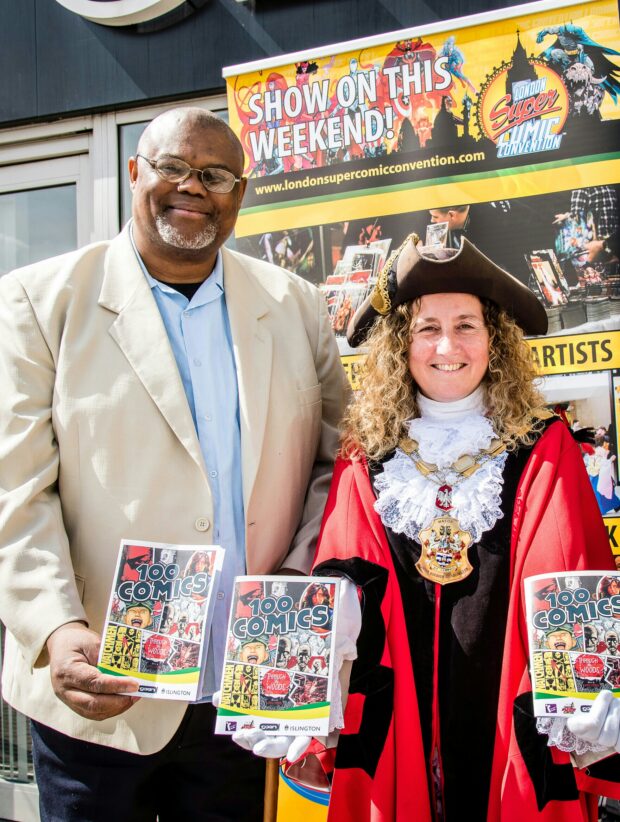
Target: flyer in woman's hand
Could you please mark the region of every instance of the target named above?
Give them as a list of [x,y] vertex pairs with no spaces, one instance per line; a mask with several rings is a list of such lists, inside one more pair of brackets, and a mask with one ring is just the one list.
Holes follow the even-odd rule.
[[545,574],[525,578],[525,588],[532,685],[534,700],[534,715],[539,716],[569,716],[578,712],[587,712],[596,696],[601,690],[608,690],[620,698],[620,575],[601,571],[576,571],[553,574]]
[[122,540],[115,577],[102,638],[98,666],[103,673],[131,677],[140,683],[138,694],[142,696],[191,701],[200,698],[214,601],[213,593],[222,565],[224,551],[220,546],[182,545]]
[[244,576],[236,578],[227,642],[216,728],[216,733],[231,734],[243,729],[257,729],[266,733],[296,735],[326,735],[329,729],[330,701],[334,672],[334,641],[339,582],[333,578],[286,576]]

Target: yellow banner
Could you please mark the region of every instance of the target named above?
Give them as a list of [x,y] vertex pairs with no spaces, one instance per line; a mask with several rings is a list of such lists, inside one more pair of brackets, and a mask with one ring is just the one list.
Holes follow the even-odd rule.
[[620,331],[610,331],[586,334],[553,336],[528,340],[531,347],[541,375],[564,374],[607,370],[620,368]]
[[[612,381],[613,385],[613,404],[616,423],[620,422],[620,377],[614,376]],[[620,453],[620,432],[617,423],[615,428],[616,434],[615,448],[616,454]]]
[[358,390],[360,387],[360,376],[365,358],[365,354],[357,354],[355,355],[346,355],[341,357],[341,361],[350,384],[353,390]]
[[[528,340],[538,366],[540,376],[581,372],[603,371],[620,368],[620,330],[596,333],[538,338]],[[360,377],[365,355],[359,354],[342,356],[341,360],[351,386],[355,390],[360,389]]]
[[[564,143],[570,113],[582,113],[583,86],[602,73],[599,57],[616,54],[618,17],[616,2],[602,0],[550,9],[542,3],[523,8],[518,16],[490,14],[485,22],[470,26],[463,20],[447,20],[441,31],[426,32],[423,28],[400,32],[398,41],[388,35],[355,42],[343,51],[320,50],[225,69],[230,125],[241,138],[246,158],[245,174],[252,180],[406,152],[442,146],[459,125],[464,126],[463,147],[487,145],[501,161],[543,151],[554,153]],[[605,93],[590,102],[603,121],[620,118],[616,102],[613,76]]]
[[607,529],[610,544],[613,554],[618,557],[617,562],[620,562],[620,517],[604,517],[604,522]]
[[[358,40],[226,69],[229,119],[244,148],[247,187],[236,227],[239,251],[282,267],[320,286],[352,389],[359,390],[365,354],[355,352],[346,344],[345,328],[374,287],[388,257],[414,231],[424,244],[459,248],[463,236],[532,291],[549,317],[549,337],[529,340],[550,406],[565,408],[569,420],[610,430],[610,451],[619,452],[620,376],[620,316],[618,309],[620,266],[611,246],[620,215],[620,28],[616,0],[587,0],[580,4],[550,0],[406,31]],[[613,502],[596,491],[602,513]],[[578,375],[567,381],[558,375]],[[617,480],[617,460],[611,469]]]
[[413,183],[385,191],[374,192],[369,189],[349,193],[340,191],[338,195],[313,198],[314,189],[306,189],[307,199],[282,203],[268,209],[256,207],[241,210],[235,228],[235,235],[239,238],[263,233],[268,225],[269,231],[279,231],[347,220],[366,219],[408,213],[415,203],[415,211],[446,207],[455,202],[472,204],[523,197],[607,184],[611,181],[620,181],[620,158],[577,164],[552,163],[538,167],[527,166],[479,179],[426,180],[423,185]]

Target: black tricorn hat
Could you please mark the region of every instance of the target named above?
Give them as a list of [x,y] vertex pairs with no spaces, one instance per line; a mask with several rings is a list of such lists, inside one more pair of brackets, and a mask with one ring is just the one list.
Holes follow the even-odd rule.
[[365,339],[377,317],[386,315],[398,306],[428,294],[445,293],[466,293],[491,300],[506,311],[525,333],[531,335],[543,335],[547,332],[548,321],[545,309],[531,290],[488,258],[466,238],[462,237],[460,249],[437,247],[428,248],[422,253],[417,246],[418,236],[412,233],[399,248],[389,257],[380,274],[374,289],[358,309],[348,325],[347,339],[352,348],[360,345]]

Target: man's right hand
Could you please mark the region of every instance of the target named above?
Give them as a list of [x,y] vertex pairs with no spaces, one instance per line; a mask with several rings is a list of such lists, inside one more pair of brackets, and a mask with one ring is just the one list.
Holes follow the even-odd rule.
[[585,248],[588,252],[588,256],[587,258],[588,262],[593,262],[603,253],[604,247],[604,240],[593,240],[585,244]]
[[115,716],[129,709],[140,698],[132,695],[138,690],[139,684],[129,677],[118,677],[102,674],[96,667],[101,639],[98,634],[86,627],[83,623],[73,622],[61,626],[52,633],[46,642],[50,663],[50,672],[53,688],[58,698],[79,715],[88,719],[101,720]]

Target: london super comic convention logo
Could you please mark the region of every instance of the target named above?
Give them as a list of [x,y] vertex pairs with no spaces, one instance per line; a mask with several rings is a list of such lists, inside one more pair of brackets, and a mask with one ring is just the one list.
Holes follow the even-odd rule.
[[537,152],[558,150],[564,137],[563,130],[569,110],[569,96],[562,78],[543,59],[531,57],[526,59],[503,64],[487,77],[482,89],[478,104],[477,115],[480,131],[495,143],[498,157],[505,158]]

